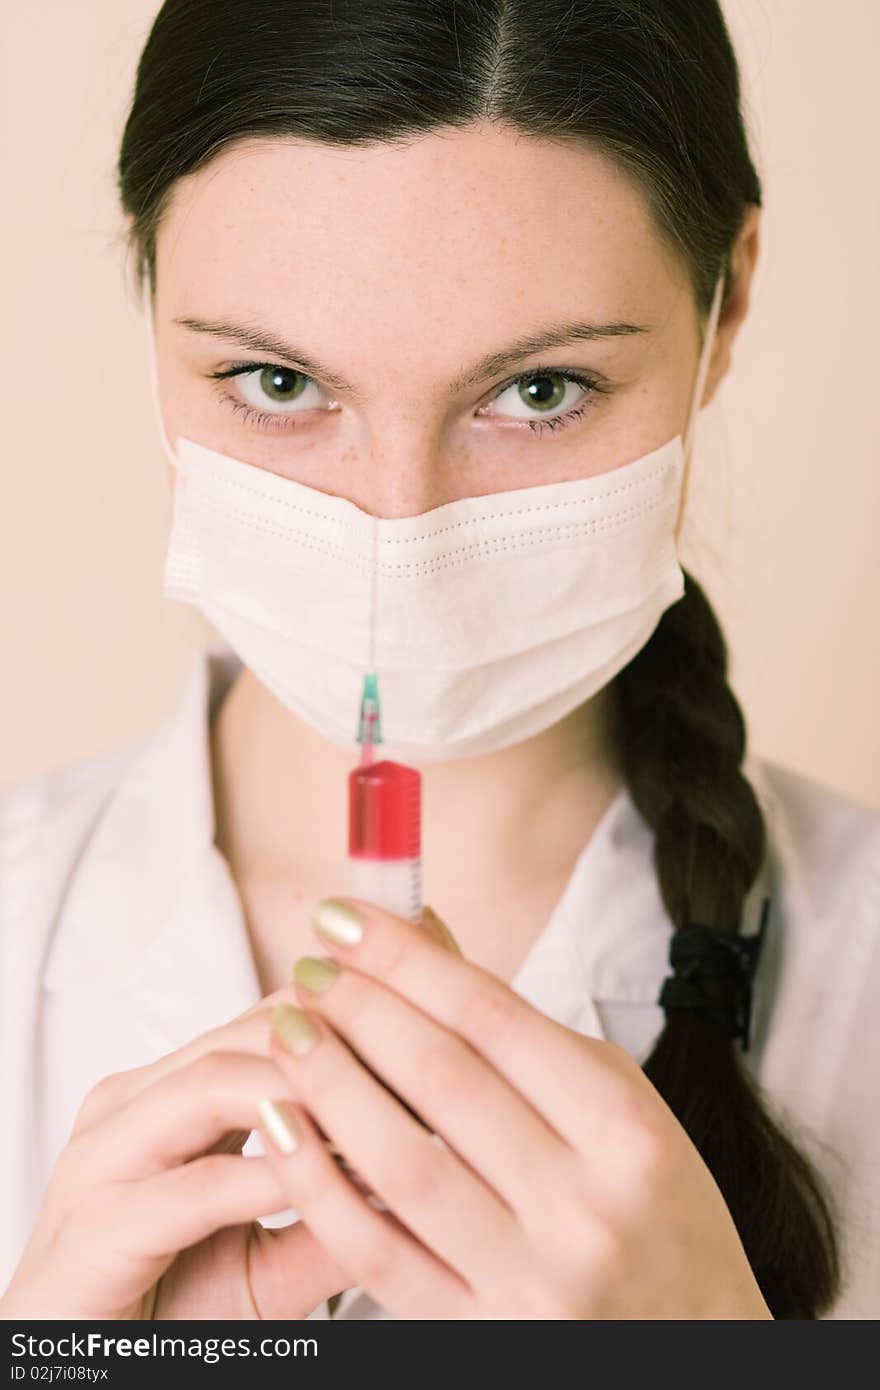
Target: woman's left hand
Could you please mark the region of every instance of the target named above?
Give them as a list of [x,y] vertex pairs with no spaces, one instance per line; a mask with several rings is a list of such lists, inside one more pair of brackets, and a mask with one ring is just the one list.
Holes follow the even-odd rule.
[[[339,969],[297,971],[321,989],[296,988],[307,1013],[282,1004],[273,1012],[272,1056],[287,1079],[294,1102],[275,1096],[282,1116],[292,1119],[298,1147],[285,1154],[278,1146],[279,1126],[261,1121],[269,1157],[292,1206],[350,1276],[396,1319],[771,1319],[721,1192],[688,1136],[634,1059],[619,1046],[575,1033],[551,1020],[491,974],[449,951],[419,927],[357,898],[335,901],[361,913],[362,925],[337,913],[337,941],[321,932]],[[315,1122],[390,1211],[378,1210],[334,1164]],[[412,1107],[442,1142],[423,1127],[401,1101]]]

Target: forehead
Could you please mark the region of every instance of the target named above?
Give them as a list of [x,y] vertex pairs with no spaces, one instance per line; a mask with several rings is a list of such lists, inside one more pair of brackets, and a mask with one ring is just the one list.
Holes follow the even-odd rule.
[[658,232],[640,188],[599,153],[583,145],[539,139],[485,123],[462,130],[444,129],[403,142],[352,148],[283,138],[236,143],[176,186],[156,238],[159,304],[169,313],[240,315],[278,327],[293,321],[324,337],[342,333],[349,341],[368,340],[384,324],[399,333],[407,323],[428,337],[433,330],[495,341],[553,313],[566,317],[576,308],[604,321],[664,312],[684,288],[685,270]]

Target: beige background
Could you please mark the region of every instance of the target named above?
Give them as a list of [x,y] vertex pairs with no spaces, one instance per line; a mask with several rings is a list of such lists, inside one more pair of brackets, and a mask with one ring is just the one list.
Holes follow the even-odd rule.
[[[870,0],[729,0],[725,6],[743,66],[753,144],[766,192],[763,246],[751,315],[740,336],[732,375],[701,422],[685,561],[708,587],[731,645],[733,685],[748,717],[752,747],[872,805],[880,805],[880,389],[877,344],[880,218],[876,157],[880,109],[875,63],[880,43],[880,5]],[[0,783],[110,748],[153,727],[178,697],[201,621],[160,593],[168,505],[148,385],[143,327],[126,279],[114,189],[114,158],[138,55],[156,7],[155,0],[49,0],[27,6],[2,0],[2,342],[3,426],[0,641],[3,654]]]

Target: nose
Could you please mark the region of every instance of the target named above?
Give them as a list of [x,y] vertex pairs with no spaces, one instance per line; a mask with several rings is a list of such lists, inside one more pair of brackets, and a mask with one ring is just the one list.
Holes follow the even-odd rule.
[[451,484],[453,476],[441,442],[426,436],[425,430],[406,429],[393,420],[384,429],[381,440],[371,452],[365,475],[363,508],[379,518],[404,518],[420,515],[454,499]]

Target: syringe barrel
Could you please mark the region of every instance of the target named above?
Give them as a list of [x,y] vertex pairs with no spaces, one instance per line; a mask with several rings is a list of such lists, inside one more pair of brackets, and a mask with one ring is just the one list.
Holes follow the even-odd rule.
[[353,896],[363,898],[415,923],[420,921],[422,908],[421,875],[421,773],[416,769],[387,759],[354,768],[349,775],[349,890]]
[[[386,759],[356,767],[349,773],[349,814],[348,837],[349,889],[352,896],[365,899],[416,924],[420,923],[422,908],[421,879],[421,774],[415,769]],[[341,1167],[378,1211],[387,1211],[388,1207],[375,1196],[332,1143],[329,1150]]]
[[390,912],[416,923],[420,922],[422,909],[421,894],[421,860],[378,861],[349,857],[349,891],[351,895],[374,903]]

